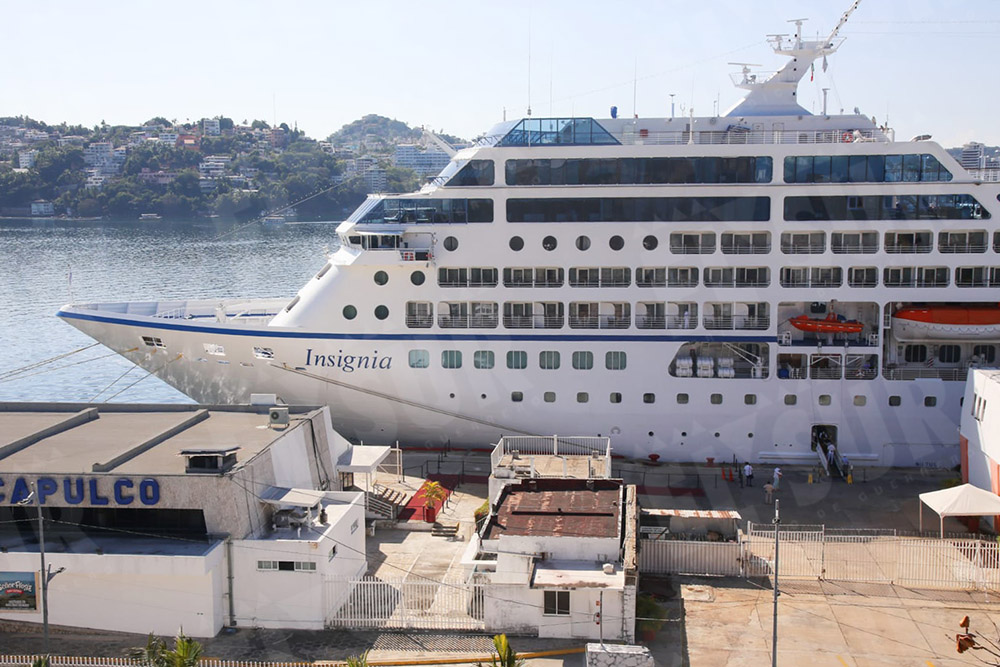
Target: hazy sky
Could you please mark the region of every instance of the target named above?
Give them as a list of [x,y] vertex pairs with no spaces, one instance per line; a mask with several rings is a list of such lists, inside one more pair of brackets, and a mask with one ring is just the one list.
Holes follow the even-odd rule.
[[[581,0],[434,1],[336,0],[269,3],[248,0],[91,2],[2,0],[4,66],[0,67],[0,116],[25,114],[49,122],[137,124],[157,115],[181,121],[222,114],[237,120],[260,118],[295,124],[318,139],[369,112],[471,139],[504,117],[524,116],[529,100],[535,116],[568,115],[607,117],[613,103],[624,116],[636,112],[642,116],[668,116],[673,92],[678,114],[692,106],[698,116],[726,109],[741,96],[728,77],[736,60],[776,69],[784,63],[765,43],[765,34],[793,31],[787,19],[806,18],[805,35],[828,34],[850,0],[679,0],[604,2]],[[863,0],[842,33],[848,40],[829,60],[829,71],[801,84],[798,99],[808,109],[820,112],[823,86],[830,88],[830,111],[861,109],[882,124],[887,116],[899,139],[927,133],[948,147],[974,140],[1000,145],[1000,88],[995,49],[1000,34],[1000,0]]]

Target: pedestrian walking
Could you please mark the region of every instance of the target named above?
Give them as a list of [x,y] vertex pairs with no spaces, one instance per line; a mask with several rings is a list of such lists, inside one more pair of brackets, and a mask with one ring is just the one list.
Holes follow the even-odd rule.
[[748,487],[752,487],[753,469],[750,463],[746,461],[743,471],[743,475],[746,480],[746,484]]
[[780,467],[775,467],[773,474],[773,490],[778,490],[780,487],[780,481],[782,476],[782,472]]
[[771,483],[765,483],[763,487],[764,493],[764,498],[765,504],[773,504],[773,494],[774,488]]
[[833,466],[835,462],[836,458],[836,446],[832,443],[830,443],[827,448],[827,460],[829,466]]

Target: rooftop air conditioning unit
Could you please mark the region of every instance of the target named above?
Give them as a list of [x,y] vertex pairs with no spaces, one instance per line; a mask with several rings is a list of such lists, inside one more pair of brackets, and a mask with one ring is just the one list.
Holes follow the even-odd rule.
[[287,407],[273,407],[269,409],[269,424],[271,427],[280,426],[286,426],[290,423],[289,410]]

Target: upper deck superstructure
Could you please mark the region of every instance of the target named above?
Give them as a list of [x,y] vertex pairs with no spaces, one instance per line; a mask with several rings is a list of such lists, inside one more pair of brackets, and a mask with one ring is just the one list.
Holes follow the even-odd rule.
[[[770,77],[741,72],[747,97],[724,116],[649,119],[525,118],[499,124],[417,193],[371,196],[337,231],[341,246],[289,303],[260,307],[186,303],[66,307],[63,317],[201,401],[244,400],[249,392],[276,392],[287,402],[330,403],[339,429],[359,439],[480,445],[503,434],[568,432],[608,436],[620,454],[692,461],[712,457],[813,462],[816,448],[834,440],[856,460],[887,464],[944,463],[950,457],[967,368],[996,362],[1000,265],[999,188],[965,171],[942,147],[929,141],[896,141],[893,131],[860,114],[814,116],[784,97],[804,73],[787,67]],[[827,40],[803,41],[800,24],[793,39],[775,38],[776,51],[800,63],[826,57],[840,45],[835,29]]]

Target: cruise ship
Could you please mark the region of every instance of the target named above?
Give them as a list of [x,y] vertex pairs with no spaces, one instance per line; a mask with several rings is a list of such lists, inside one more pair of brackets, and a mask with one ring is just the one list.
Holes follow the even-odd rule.
[[420,446],[482,447],[506,433],[610,436],[616,454],[670,461],[732,460],[814,462],[817,446],[832,442],[857,465],[952,465],[955,461],[964,381],[971,367],[995,365],[1000,341],[1000,208],[998,183],[965,169],[927,135],[904,140],[863,114],[810,113],[796,101],[801,78],[837,50],[852,6],[826,39],[805,39],[799,21],[794,34],[770,37],[774,52],[789,59],[780,71],[764,74],[744,65],[733,81],[747,93],[728,113],[709,117],[617,118],[524,118],[503,122],[465,150],[417,193],[371,196],[336,230],[339,246],[290,301],[160,301],[66,305],[58,316],[201,403],[247,402],[254,393],[272,394],[288,404],[329,404],[340,432],[359,441]]

